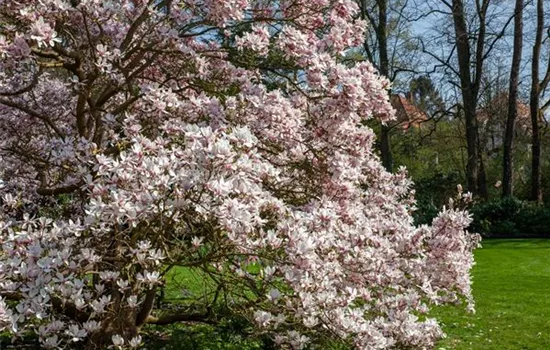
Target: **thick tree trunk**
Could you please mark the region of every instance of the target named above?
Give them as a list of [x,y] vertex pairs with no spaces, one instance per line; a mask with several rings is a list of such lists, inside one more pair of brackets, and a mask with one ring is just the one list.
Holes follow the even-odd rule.
[[376,34],[377,36],[380,61],[380,73],[389,79],[389,63],[388,52],[387,39],[388,23],[387,25],[388,17],[388,0],[377,0],[378,8],[378,25],[376,29]]
[[514,32],[514,43],[512,63],[510,76],[510,80],[508,102],[508,108],[505,134],[504,139],[503,172],[502,185],[502,197],[508,197],[513,195],[513,149],[515,129],[515,124],[517,117],[517,108],[518,88],[520,69],[520,65],[522,57],[523,18],[523,0],[516,0],[515,5]]
[[[451,6],[455,35],[456,48],[458,63],[458,69],[466,127],[467,159],[466,174],[468,190],[474,194],[486,197],[487,193],[485,174],[479,141],[478,121],[476,113],[485,60],[488,53],[485,51],[486,39],[486,17],[489,6],[491,0],[480,0],[475,2],[475,7],[478,23],[475,44],[471,43],[471,34],[468,28],[463,0],[452,0],[451,4],[445,3]],[[471,47],[475,46],[474,52]]]
[[[387,41],[387,21],[388,13],[387,4],[388,0],[377,0],[378,10],[378,24],[376,28],[376,34],[378,42],[379,59],[380,59],[379,65],[380,73],[389,79],[389,63]],[[387,171],[392,172],[393,170],[393,157],[391,149],[390,130],[389,126],[382,125],[381,129],[380,144],[380,151],[383,165]]]
[[101,329],[93,334],[88,340],[84,346],[85,350],[97,350],[109,348],[112,344],[112,338],[115,334],[121,336],[125,341],[126,346],[130,340],[139,334],[139,328],[136,322],[136,316],[135,312],[127,307],[121,307],[120,303],[117,305],[112,306],[108,312],[110,313],[110,317],[102,320],[101,325]]
[[542,39],[544,27],[544,15],[543,0],[537,0],[537,25],[535,42],[533,48],[531,74],[532,78],[530,96],[530,113],[532,129],[532,150],[531,187],[531,199],[540,203],[543,201],[541,183],[541,145],[539,119],[540,92],[539,73],[539,64],[541,51]]
[[471,56],[469,38],[465,17],[464,6],[462,0],[453,0],[452,6],[457,52],[459,65],[460,81],[461,86],[466,127],[467,157],[467,166],[466,173],[468,190],[474,194],[478,194],[478,166],[479,162],[478,135],[478,130],[476,114],[477,100],[477,94],[475,86],[472,82],[470,69],[471,67]]
[[472,99],[463,96],[466,125],[467,158],[466,174],[467,180],[468,191],[472,192],[475,195],[479,194],[478,188],[479,160],[478,137],[478,131],[477,120],[475,110],[470,103],[474,102],[467,102]]

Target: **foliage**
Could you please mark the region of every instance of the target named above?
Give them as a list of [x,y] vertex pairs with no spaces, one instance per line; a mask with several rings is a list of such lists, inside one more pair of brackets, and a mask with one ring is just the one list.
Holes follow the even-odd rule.
[[440,95],[431,78],[427,74],[416,78],[412,79],[409,85],[411,97],[415,105],[431,117],[444,113],[446,108],[445,106],[445,102]]
[[458,121],[444,119],[437,122],[432,121],[424,123],[418,128],[411,128],[406,131],[394,133],[393,138],[396,163],[406,167],[414,182],[414,187],[416,198],[416,209],[414,213],[415,224],[429,224],[453,195],[457,184],[464,183],[464,175],[457,170],[461,168],[461,163],[463,142],[457,137],[460,133]]
[[[461,169],[463,169],[465,144],[461,135],[463,131],[460,120],[456,119],[442,119],[438,121],[431,121],[424,123],[418,128],[413,128],[401,133],[396,132],[393,136],[396,163],[406,167],[415,182],[426,181],[432,177],[447,176],[451,177],[458,176],[457,182],[453,183],[451,187],[453,190],[457,183],[464,183],[464,175]],[[422,187],[428,190],[430,188]]]
[[[227,317],[246,321],[255,336],[271,340],[277,347],[300,349],[327,339],[361,348],[430,347],[442,333],[435,319],[425,316],[432,304],[464,301],[473,309],[469,276],[477,237],[465,231],[471,220],[465,211],[451,207],[438,214],[430,226],[414,227],[411,212],[415,202],[406,172],[386,173],[373,151],[374,133],[361,122],[376,115],[386,123],[392,114],[387,95],[388,82],[366,61],[348,67],[339,62],[343,52],[362,43],[365,23],[357,18],[357,6],[352,0],[289,1],[207,0],[202,1],[84,0],[27,0],[3,2],[0,14],[0,139],[2,210],[0,214],[0,327],[18,336],[33,330],[45,348],[72,346],[92,349],[140,347],[146,325],[165,326],[176,323],[222,324]],[[204,282],[200,291],[191,292],[167,309],[159,299],[172,271],[183,268],[195,272]]]
[[515,223],[515,219],[520,212],[522,207],[522,202],[515,198],[511,197],[507,197],[503,199],[498,199],[479,204],[472,209],[474,220],[472,229],[486,236],[514,236],[519,234]]
[[472,231],[477,232],[487,237],[505,237],[548,236],[550,233],[550,208],[544,207],[531,202],[521,201],[514,197],[507,197],[503,199],[496,199],[475,205],[471,210],[474,220],[471,227]]
[[452,197],[453,194],[451,189],[459,182],[459,177],[457,173],[445,174],[436,170],[433,175],[434,176],[417,180],[414,187],[417,195],[417,209],[414,214],[416,224],[426,224],[431,222],[436,216],[443,206],[447,204],[448,199]]

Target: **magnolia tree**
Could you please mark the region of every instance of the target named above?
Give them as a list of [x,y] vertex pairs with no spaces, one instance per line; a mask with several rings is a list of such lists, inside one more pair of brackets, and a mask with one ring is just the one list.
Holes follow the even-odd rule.
[[[362,44],[365,23],[359,20],[354,0],[0,0],[0,185],[2,210],[0,214],[0,327],[18,336],[35,331],[44,347],[139,347],[141,329],[148,324],[165,325],[177,322],[217,323],[226,312],[249,320],[258,335],[271,338],[279,347],[299,349],[331,339],[363,349],[431,347],[442,332],[436,321],[426,316],[430,304],[463,302],[472,307],[469,273],[476,237],[465,231],[470,221],[467,212],[451,208],[442,211],[430,226],[414,227],[411,213],[414,207],[413,191],[404,171],[392,175],[384,170],[373,150],[374,134],[363,122],[373,117],[392,118],[385,81],[368,62],[344,65],[340,59],[347,49]],[[160,309],[156,299],[173,269],[201,276],[204,291],[187,294],[178,307]]]

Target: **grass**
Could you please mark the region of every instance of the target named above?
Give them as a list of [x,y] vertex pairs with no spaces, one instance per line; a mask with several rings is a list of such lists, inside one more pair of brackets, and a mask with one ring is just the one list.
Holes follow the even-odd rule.
[[473,290],[476,303],[476,314],[470,314],[452,307],[439,308],[434,314],[443,324],[447,337],[439,343],[436,349],[479,350],[550,349],[550,240],[520,239],[516,240],[488,240],[483,242],[483,247],[475,252],[477,265],[473,269]]
[[187,296],[197,296],[201,295],[206,291],[210,291],[212,288],[211,284],[208,278],[197,270],[182,268],[172,268],[166,276],[166,284],[164,300],[170,302],[176,302],[184,300]]

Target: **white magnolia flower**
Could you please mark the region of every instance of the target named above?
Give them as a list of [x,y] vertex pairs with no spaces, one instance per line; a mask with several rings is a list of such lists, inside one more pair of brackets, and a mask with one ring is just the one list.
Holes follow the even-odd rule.
[[136,277],[138,281],[148,284],[152,285],[160,283],[160,273],[157,271],[150,272],[145,270],[143,274],[139,273],[138,273]]
[[280,291],[278,289],[274,288],[270,290],[268,294],[268,299],[272,301],[274,301],[278,300],[281,296],[282,295]]
[[116,334],[112,336],[112,342],[115,347],[120,348],[124,345],[124,341],[123,337],[117,334]]
[[141,344],[142,338],[143,337],[139,336],[140,335],[134,337],[130,340],[129,344],[131,348],[136,348]]
[[52,349],[57,348],[60,343],[60,340],[59,340],[57,335],[53,335],[45,340],[43,343],[44,347],[48,349]]
[[70,337],[73,342],[77,342],[82,340],[83,338],[87,336],[87,333],[85,329],[81,329],[76,325],[70,325],[66,331],[65,333]]
[[88,333],[92,333],[101,328],[101,323],[94,320],[90,320],[90,321],[85,322],[82,324],[84,331],[85,329]]

